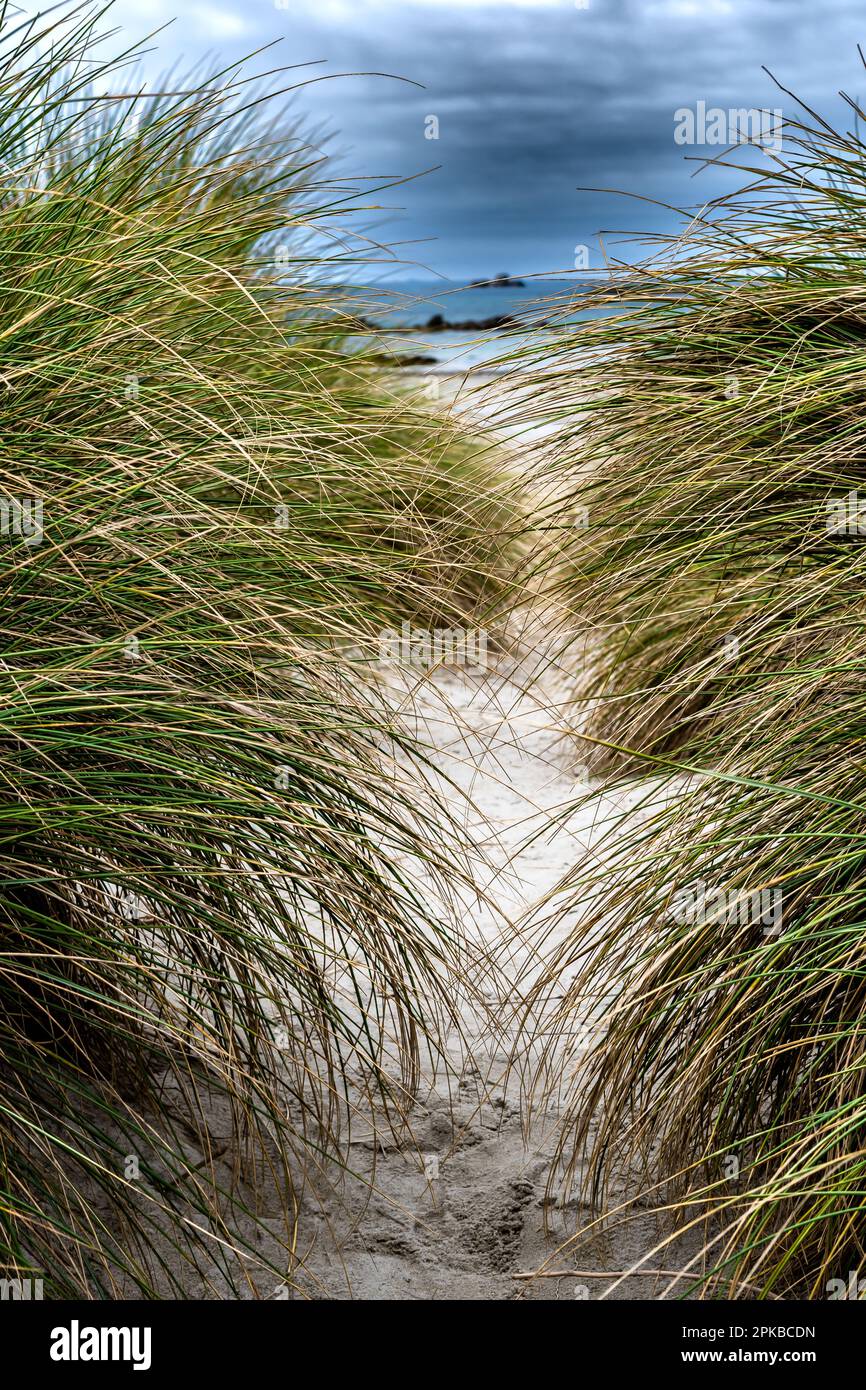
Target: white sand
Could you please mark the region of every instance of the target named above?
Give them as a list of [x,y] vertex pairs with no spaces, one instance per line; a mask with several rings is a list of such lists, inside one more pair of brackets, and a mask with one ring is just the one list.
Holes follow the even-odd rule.
[[[456,1038],[451,1039],[455,1075],[428,1075],[410,1121],[418,1151],[391,1144],[377,1153],[372,1192],[367,1180],[352,1181],[312,1219],[319,1232],[300,1282],[308,1296],[371,1299],[596,1299],[611,1288],[606,1272],[628,1269],[654,1246],[658,1233],[649,1212],[619,1232],[603,1235],[557,1256],[557,1249],[588,1217],[572,1198],[564,1207],[546,1204],[545,1189],[558,1114],[548,1107],[535,1114],[529,1142],[524,1140],[517,1076],[502,1082],[507,1068],[506,1042],[493,1039],[487,1021],[477,1018],[466,1021],[474,1039],[472,1064],[461,1063]],[[586,850],[603,809],[589,803],[577,818],[551,828],[552,818],[586,788],[574,773],[574,744],[564,733],[559,712],[567,686],[552,670],[525,693],[525,672],[502,664],[484,679],[455,668],[438,670],[415,690],[416,731],[428,740],[436,765],[462,790],[449,793],[453,812],[464,820],[490,861],[482,887],[490,900],[485,904],[467,902],[464,926],[475,938],[495,950],[511,979],[527,965],[526,951],[515,940],[513,927],[554,889],[564,871]],[[658,1298],[668,1280],[632,1276],[607,1295],[617,1298]],[[606,1277],[550,1278],[529,1282],[514,1277],[547,1263],[550,1269],[580,1269]],[[374,1140],[361,1136],[354,1147],[359,1170],[368,1173]],[[651,1257],[648,1268],[671,1264],[669,1258]],[[544,833],[527,846],[533,831]]]

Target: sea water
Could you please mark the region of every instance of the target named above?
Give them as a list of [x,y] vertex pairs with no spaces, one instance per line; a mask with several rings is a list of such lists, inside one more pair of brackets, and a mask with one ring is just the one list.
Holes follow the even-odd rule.
[[[570,317],[568,304],[585,286],[578,275],[574,279],[538,277],[519,284],[476,286],[440,280],[390,281],[385,287],[361,290],[353,297],[356,312],[381,328],[416,329],[385,336],[387,348],[401,354],[435,359],[431,363],[417,366],[416,371],[475,371],[489,369],[498,355],[515,350],[521,342],[521,332],[488,330],[432,330],[426,325],[436,315],[449,324],[507,316],[519,322],[538,323],[555,314],[559,323]],[[596,311],[575,311],[574,319],[595,315]]]

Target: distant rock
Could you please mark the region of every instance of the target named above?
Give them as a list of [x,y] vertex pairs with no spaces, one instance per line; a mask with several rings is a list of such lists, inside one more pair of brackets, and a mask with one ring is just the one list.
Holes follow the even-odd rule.
[[520,321],[509,314],[499,314],[487,318],[450,321],[440,313],[435,313],[425,323],[411,324],[381,324],[356,316],[354,320],[355,330],[364,333],[373,333],[395,336],[406,334],[436,333],[445,331],[467,333],[473,333],[512,328],[520,325]]
[[525,283],[522,279],[512,278],[507,272],[502,272],[491,279],[475,281],[470,283],[469,288],[512,288],[525,287]]
[[511,327],[516,322],[510,315],[497,315],[486,319],[478,320],[448,321],[440,314],[434,314],[424,326],[420,326],[414,331],[438,332],[442,331],[463,332],[481,332]]

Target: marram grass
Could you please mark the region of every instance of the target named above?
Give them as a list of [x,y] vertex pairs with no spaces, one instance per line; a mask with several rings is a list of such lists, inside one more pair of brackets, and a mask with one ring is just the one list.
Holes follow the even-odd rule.
[[291,1278],[304,1248],[297,1217],[306,1176],[344,1152],[341,1119],[364,1095],[376,1121],[400,1127],[425,1048],[435,1052],[442,1022],[454,1013],[467,955],[455,924],[430,908],[427,886],[460,877],[460,845],[430,795],[417,807],[400,769],[411,756],[362,665],[347,666],[346,645],[364,650],[383,624],[414,617],[448,622],[494,592],[507,495],[484,450],[383,388],[343,338],[338,300],[330,311],[315,248],[347,199],[322,180],[321,158],[281,107],[271,118],[241,69],[151,97],[98,96],[123,90],[127,61],[103,62],[94,15],[80,10],[25,23],[4,7],[0,35],[0,625],[0,1042],[0,1260],[4,1277],[42,1277],[46,1296],[270,1296]]
[[616,1209],[637,1180],[671,1216],[674,1234],[699,1233],[701,1252],[669,1292],[726,1296],[837,1297],[866,1259],[866,808],[862,741],[866,711],[866,530],[863,390],[866,368],[866,145],[809,115],[790,125],[782,152],[732,152],[728,162],[744,165],[745,188],[691,219],[680,236],[658,238],[647,263],[608,277],[584,302],[605,305],[611,316],[561,331],[556,353],[538,367],[539,411],[558,423],[551,456],[560,461],[558,499],[547,525],[558,532],[556,582],[580,637],[576,725],[614,791],[644,777],[643,804],[615,821],[609,840],[566,878],[564,902],[577,919],[539,987],[539,1004],[569,974],[565,1002],[552,1003],[557,1044],[571,1049],[572,1098],[562,1137],[561,1160],[602,1212]]

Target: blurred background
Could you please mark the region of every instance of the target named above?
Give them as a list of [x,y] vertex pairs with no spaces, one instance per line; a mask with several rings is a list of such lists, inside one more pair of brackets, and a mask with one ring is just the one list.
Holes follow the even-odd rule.
[[[263,70],[294,63],[299,109],[310,114],[322,145],[334,154],[339,175],[364,188],[367,207],[355,224],[388,250],[361,267],[345,266],[345,277],[390,286],[398,297],[371,317],[394,324],[477,323],[520,312],[523,303],[561,288],[561,277],[643,254],[635,233],[672,227],[675,207],[701,205],[743,177],[703,164],[726,146],[700,142],[708,120],[698,121],[693,144],[679,143],[677,112],[761,108],[796,115],[796,103],[774,84],[763,64],[793,93],[835,119],[840,114],[839,90],[866,95],[866,75],[856,47],[863,34],[863,5],[853,0],[453,0],[117,0],[108,17],[135,38],[159,29],[148,64],[153,78],[174,65],[221,65],[276,43],[255,60]],[[475,292],[463,287],[504,273],[531,283]]]
[[[279,39],[266,63],[317,63],[297,81],[317,79],[302,92],[301,103],[333,136],[343,172],[371,179],[413,179],[380,197],[387,209],[372,219],[382,240],[401,243],[400,255],[424,272],[461,282],[506,271],[514,275],[573,270],[576,245],[597,251],[599,231],[670,226],[671,216],[662,209],[583,189],[620,189],[665,203],[690,204],[711,198],[723,176],[713,170],[694,177],[702,150],[676,145],[674,112],[703,100],[709,108],[794,108],[762,70],[763,63],[800,98],[836,114],[838,89],[866,94],[866,75],[855,47],[864,34],[862,0],[541,0],[283,0],[285,8],[266,0],[117,0],[110,17],[136,36],[173,21],[159,37],[154,73],[173,63],[232,59]],[[366,74],[329,80],[338,72]]]

